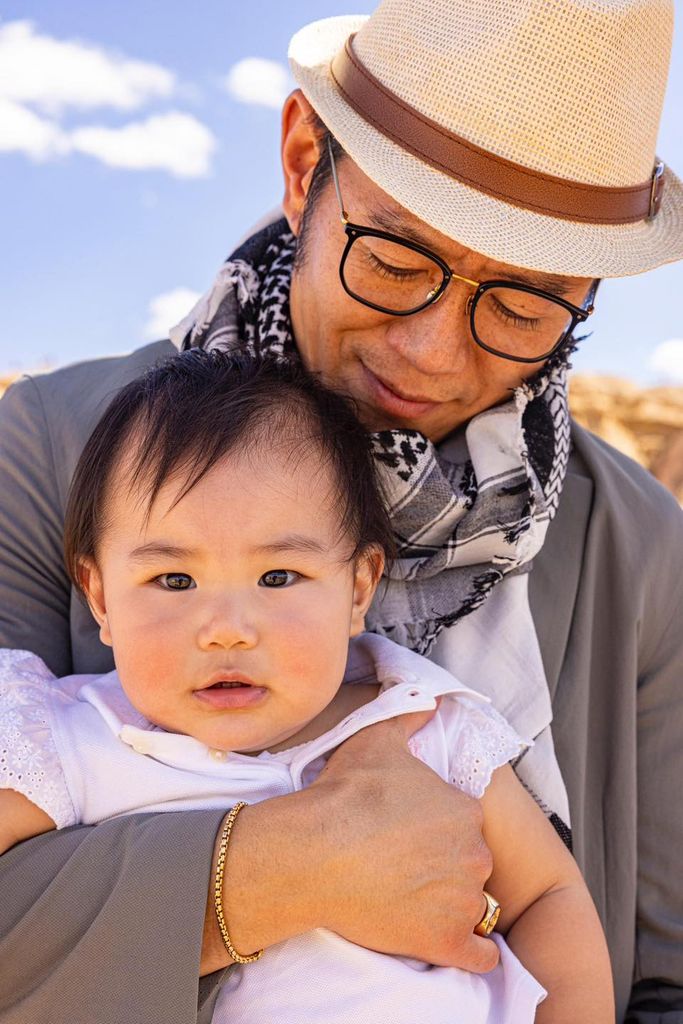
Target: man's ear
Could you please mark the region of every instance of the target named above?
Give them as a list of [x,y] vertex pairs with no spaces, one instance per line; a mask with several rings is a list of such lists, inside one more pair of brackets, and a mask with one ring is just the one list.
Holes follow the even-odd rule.
[[299,234],[305,203],[313,172],[319,159],[318,138],[310,120],[315,112],[301,91],[297,89],[289,95],[284,104],[282,115],[281,157],[284,177],[285,190],[282,206],[290,227],[295,236]]
[[357,557],[354,575],[354,588],[351,621],[350,636],[356,636],[365,630],[365,616],[374,596],[383,571],[385,559],[382,550],[373,545],[367,548]]
[[112,642],[107,615],[104,591],[101,572],[93,559],[88,558],[82,560],[79,566],[79,577],[82,589],[92,614],[100,627],[99,633],[102,643],[108,646],[112,646]]

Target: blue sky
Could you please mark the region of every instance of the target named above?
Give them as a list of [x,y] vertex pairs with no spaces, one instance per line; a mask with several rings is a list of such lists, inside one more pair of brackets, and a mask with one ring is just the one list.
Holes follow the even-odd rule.
[[[234,241],[280,198],[278,96],[289,87],[285,72],[272,65],[240,64],[250,57],[285,65],[289,37],[303,24],[328,15],[369,12],[375,4],[358,0],[347,6],[339,0],[252,0],[248,4],[214,0],[138,0],[107,4],[70,0],[9,0],[0,18],[0,211],[3,245],[1,284],[0,372],[30,369],[133,349],[174,320],[209,283]],[[683,382],[683,264],[677,264],[625,281],[604,283],[592,335],[574,361],[578,370],[621,375],[643,383]],[[683,175],[683,0],[676,0],[677,26],[671,74],[659,144],[660,155]]]

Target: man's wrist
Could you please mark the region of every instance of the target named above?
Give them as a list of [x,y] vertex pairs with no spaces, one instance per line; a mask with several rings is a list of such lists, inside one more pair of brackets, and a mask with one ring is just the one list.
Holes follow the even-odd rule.
[[224,876],[230,838],[239,813],[248,805],[243,801],[238,801],[226,816],[220,834],[214,880],[214,907],[218,926],[225,949],[232,960],[237,963],[244,964],[255,962],[262,956],[263,949],[246,954],[237,951],[232,942],[224,913],[223,900]]
[[[318,877],[321,860],[316,842],[321,836],[320,819],[324,795],[314,788],[248,806],[242,810],[230,839],[230,848],[224,871],[223,908],[233,946],[238,950],[259,950],[318,926],[322,910]],[[216,870],[219,835],[214,855],[213,878]],[[214,936],[225,950],[217,924]]]

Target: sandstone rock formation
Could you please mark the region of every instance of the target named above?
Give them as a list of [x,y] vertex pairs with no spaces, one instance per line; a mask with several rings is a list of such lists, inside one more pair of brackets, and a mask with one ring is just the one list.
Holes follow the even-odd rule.
[[640,388],[636,385],[616,377],[577,375],[570,380],[570,407],[577,421],[649,469],[683,504],[683,387]]

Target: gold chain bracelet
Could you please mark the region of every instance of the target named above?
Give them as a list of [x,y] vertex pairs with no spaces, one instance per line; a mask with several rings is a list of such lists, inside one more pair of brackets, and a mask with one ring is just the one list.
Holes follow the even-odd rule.
[[219,846],[214,889],[214,904],[218,926],[225,946],[232,960],[240,964],[248,964],[257,961],[263,955],[263,950],[244,956],[237,952],[232,944],[225,919],[223,908],[223,883],[228,844],[231,832],[238,814],[247,805],[244,801],[240,801],[231,809],[226,818],[222,831]]

